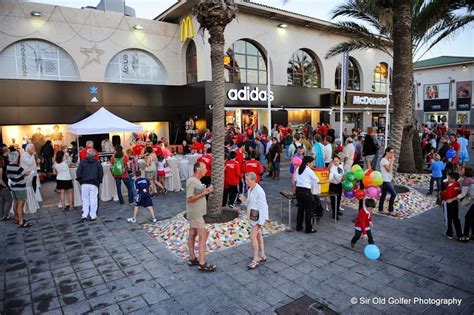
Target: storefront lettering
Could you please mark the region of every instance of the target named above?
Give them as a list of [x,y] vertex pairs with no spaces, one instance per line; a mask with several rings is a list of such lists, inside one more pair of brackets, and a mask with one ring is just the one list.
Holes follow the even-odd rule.
[[386,105],[387,103],[387,98],[381,98],[383,97],[375,98],[377,97],[359,96],[355,95],[354,97],[353,95],[353,104],[358,105]]
[[123,66],[122,71],[127,74],[129,73],[129,68],[128,63],[129,63],[128,59],[128,55],[126,54],[125,53],[122,57],[122,64]]
[[[265,90],[261,90],[257,87],[250,91],[250,87],[246,86],[239,90],[237,89],[231,89],[227,92],[227,96],[229,100],[236,101],[238,100],[243,101],[260,101],[262,102],[267,101],[267,91]],[[270,102],[274,100],[274,96],[272,91],[269,91],[269,100]]]

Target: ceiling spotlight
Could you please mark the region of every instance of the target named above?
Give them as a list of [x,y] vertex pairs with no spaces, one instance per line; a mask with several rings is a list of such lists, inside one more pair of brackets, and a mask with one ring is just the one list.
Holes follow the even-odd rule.
[[144,26],[139,24],[137,24],[132,27],[136,30],[143,30],[144,28]]
[[280,28],[287,28],[288,26],[288,25],[284,23],[281,23],[277,26]]
[[31,11],[31,15],[37,17],[38,17],[42,16],[42,12],[38,11]]

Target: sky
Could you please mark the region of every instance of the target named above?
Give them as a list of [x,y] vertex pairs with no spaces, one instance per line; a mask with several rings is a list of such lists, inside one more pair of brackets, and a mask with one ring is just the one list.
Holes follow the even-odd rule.
[[[344,2],[343,0],[290,0],[287,4],[283,4],[283,0],[252,0],[255,2],[283,9],[289,11],[302,14],[331,22],[331,11],[338,5]],[[450,38],[446,39],[433,48],[422,57],[421,60],[445,55],[452,56],[474,56],[474,28],[471,24],[471,26],[456,34],[455,38]],[[152,19],[158,15],[176,2],[176,0],[126,0],[126,5],[135,9],[138,18]],[[37,2],[63,6],[79,8],[90,5],[95,7],[101,0],[27,0],[30,2]],[[421,56],[416,56],[415,61]]]

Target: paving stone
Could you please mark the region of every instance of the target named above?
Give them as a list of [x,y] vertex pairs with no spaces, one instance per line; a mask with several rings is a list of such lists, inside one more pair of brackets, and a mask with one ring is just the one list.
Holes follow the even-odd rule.
[[[170,298],[169,294],[164,290],[160,289],[156,290],[151,291],[153,292],[144,293],[142,296],[147,303],[149,305],[153,305]],[[193,295],[189,295],[189,296],[193,296]],[[196,295],[194,295],[194,296],[198,296]]]
[[49,299],[45,299],[38,302],[34,303],[34,309],[35,313],[38,312],[40,313],[60,308],[62,306],[61,305],[58,298],[57,297],[53,297]]
[[69,305],[63,307],[62,309],[64,314],[82,314],[91,311],[91,309],[90,305],[88,301],[79,301],[79,302]]
[[124,313],[126,313],[134,311],[148,306],[144,299],[140,296],[125,300],[119,303],[120,307]]

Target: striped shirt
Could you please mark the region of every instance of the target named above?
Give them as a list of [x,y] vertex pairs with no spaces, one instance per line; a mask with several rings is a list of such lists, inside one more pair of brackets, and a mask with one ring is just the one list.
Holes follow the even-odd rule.
[[25,178],[23,174],[24,173],[24,169],[20,166],[17,164],[11,164],[7,165],[7,176],[10,180],[11,184],[10,185],[11,190],[15,191],[19,191],[27,189],[26,188],[26,182]]

